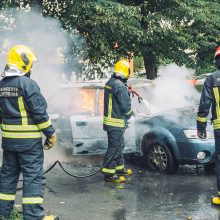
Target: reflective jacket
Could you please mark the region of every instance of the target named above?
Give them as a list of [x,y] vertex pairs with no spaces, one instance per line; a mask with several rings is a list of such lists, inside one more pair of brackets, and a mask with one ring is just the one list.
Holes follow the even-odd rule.
[[104,89],[104,112],[103,129],[107,131],[118,129],[123,129],[126,125],[125,126],[125,121],[129,119],[132,115],[133,113],[131,107],[131,100],[126,86],[124,82],[119,78],[113,75],[107,82],[105,85]]
[[3,149],[7,148],[9,150],[25,150],[32,147],[32,145],[38,142],[42,141],[42,136],[41,132],[43,132],[45,136],[51,136],[55,131],[53,127],[46,111],[47,107],[46,101],[42,95],[38,86],[36,82],[24,75],[25,76],[16,76],[4,77],[0,82],[0,109],[2,136],[2,145]]
[[211,120],[213,124],[213,129],[220,129],[220,70],[219,70],[206,77],[202,93],[198,110],[197,119],[197,128],[200,130],[205,130],[207,125],[207,119],[209,112],[211,106],[212,116]]

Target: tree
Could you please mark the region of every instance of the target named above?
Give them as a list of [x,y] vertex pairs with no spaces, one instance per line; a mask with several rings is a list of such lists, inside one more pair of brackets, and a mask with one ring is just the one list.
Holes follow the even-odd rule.
[[172,0],[166,1],[166,5],[163,0],[133,1],[132,0],[128,1],[121,0],[120,2],[127,5],[135,5],[141,7],[141,24],[143,29],[146,34],[141,43],[139,49],[144,58],[145,66],[149,78],[155,78],[155,72],[156,68],[161,62],[162,59],[170,62],[174,62],[180,65],[185,65],[194,68],[198,70],[205,69],[212,64],[214,50],[219,42],[216,36],[219,36],[220,32],[220,18],[218,15],[218,9],[220,5],[220,1],[211,1],[203,0],[189,1],[185,0],[181,1]]
[[[65,29],[71,30],[75,28],[80,32],[85,39],[87,44],[87,56],[94,62],[109,62],[116,56],[127,56],[129,51],[133,49],[135,56],[143,56],[147,77],[151,79],[155,78],[158,65],[164,60],[186,66],[200,69],[206,67],[212,63],[212,57],[217,41],[216,36],[220,36],[220,18],[218,15],[219,1],[198,0],[194,1],[183,0],[183,1],[170,0],[165,3],[161,0],[135,1],[120,0],[116,1],[95,0],[91,1],[57,1],[57,4],[48,3],[48,7],[43,8],[47,14],[58,17],[62,22]],[[119,45],[116,51],[113,46],[116,41]]]
[[[116,60],[119,57],[123,56],[128,57],[131,49],[133,48],[136,41],[141,38],[142,32],[138,17],[139,15],[137,7],[130,7],[111,1],[102,0],[98,1],[60,1],[55,5],[51,3],[44,5],[44,11],[46,15],[58,17],[61,20],[63,27],[71,33],[77,29],[85,40],[85,45],[83,53],[84,59],[89,58],[90,62],[104,65],[109,64]],[[120,46],[116,48],[115,47],[116,42]]]
[[[113,62],[117,57],[124,56],[128,57],[128,53],[132,50],[136,56],[142,56],[143,58],[148,80],[156,77],[157,68],[161,63],[168,62],[174,62],[178,64],[197,69],[199,71],[210,68],[213,63],[213,56],[215,48],[219,42],[220,30],[220,18],[218,10],[220,6],[219,0],[196,0],[192,1],[184,0],[181,1],[173,0],[166,1],[162,0],[76,0],[52,0],[32,1],[24,0],[22,1],[13,1],[22,4],[32,6],[36,4],[41,7],[44,16],[50,16],[58,18],[62,23],[64,29],[70,33],[70,37],[69,41],[72,49],[72,54],[76,53],[82,55],[85,59],[89,58],[92,63],[108,64]],[[79,48],[74,43],[74,34],[76,31],[80,33],[84,40],[84,48]],[[119,46],[118,48],[114,48],[116,41]],[[3,2],[13,2],[8,0]],[[71,63],[71,55],[69,59]]]

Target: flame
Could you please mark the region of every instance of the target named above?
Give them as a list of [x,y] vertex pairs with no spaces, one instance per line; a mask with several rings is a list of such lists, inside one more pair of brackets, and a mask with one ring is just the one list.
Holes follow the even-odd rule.
[[95,113],[95,104],[96,90],[94,89],[80,89],[79,96],[80,96],[79,99],[79,108],[85,111],[88,111],[92,113]]

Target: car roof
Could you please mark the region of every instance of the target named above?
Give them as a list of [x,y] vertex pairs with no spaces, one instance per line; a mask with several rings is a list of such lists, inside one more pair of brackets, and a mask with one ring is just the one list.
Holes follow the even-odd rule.
[[[74,88],[93,89],[103,89],[105,85],[105,83],[109,80],[107,79],[100,79],[102,80],[97,80],[79,81],[72,81],[66,84],[64,84],[60,87],[63,89]],[[136,87],[150,86],[153,85],[153,81],[143,78],[130,78],[127,83],[129,85]]]

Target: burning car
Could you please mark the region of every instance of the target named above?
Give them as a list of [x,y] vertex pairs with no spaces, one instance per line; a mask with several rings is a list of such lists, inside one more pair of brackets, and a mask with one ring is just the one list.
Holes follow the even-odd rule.
[[[178,165],[191,164],[213,164],[214,146],[213,132],[211,125],[208,125],[207,132],[207,136],[206,140],[200,140],[197,136],[195,114],[196,116],[196,107],[191,107],[179,108],[161,112],[145,98],[140,104],[135,97],[132,100],[135,111],[135,115],[130,119],[125,134],[125,145],[124,154],[133,154],[143,160],[148,168],[154,171],[160,171],[168,174],[173,173],[177,170]],[[77,82],[73,84],[65,85],[56,97],[60,102],[56,110],[56,114],[50,115],[56,128],[60,147],[71,148],[73,155],[78,155],[105,154],[107,147],[107,135],[103,128],[103,105],[104,89],[105,80],[98,82]],[[152,90],[154,85],[151,81],[146,80],[130,79],[129,84],[141,94],[148,94],[147,91]],[[63,99],[65,103],[61,105]]]

